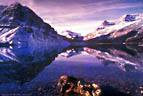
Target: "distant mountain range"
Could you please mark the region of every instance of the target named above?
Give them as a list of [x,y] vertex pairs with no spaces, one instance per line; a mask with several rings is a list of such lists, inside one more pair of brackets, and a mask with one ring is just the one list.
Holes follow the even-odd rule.
[[104,21],[103,22],[100,26],[96,28],[96,31],[85,36],[84,39],[85,41],[95,43],[104,43],[121,44],[125,43],[128,44],[134,44],[139,45],[143,44],[142,40],[143,38],[143,14],[132,14],[130,15],[126,15],[122,16],[119,20],[117,20],[114,22],[110,22],[106,20]]
[[95,27],[95,32],[90,33],[85,36],[81,36],[80,34],[67,30],[69,31],[64,31],[65,34],[63,35],[66,36],[68,38],[70,38],[66,41],[73,42],[82,42],[98,44],[128,44],[132,44],[142,46],[143,44],[143,14],[133,14],[129,15],[124,15],[119,19],[113,22],[108,21],[106,20],[101,23],[101,25],[96,28]]

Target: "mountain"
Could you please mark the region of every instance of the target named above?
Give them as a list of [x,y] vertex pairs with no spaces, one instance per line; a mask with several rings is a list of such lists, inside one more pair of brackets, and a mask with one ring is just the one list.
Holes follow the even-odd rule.
[[[114,22],[110,22],[105,20],[99,27],[97,27],[95,32],[89,34],[84,37],[84,40],[88,42],[101,43],[113,43],[117,44],[118,42],[118,44],[129,43],[130,41],[130,44],[138,44],[140,40],[141,41],[143,34],[142,36],[143,30],[143,14],[133,14],[129,15],[125,15],[123,16],[119,19]],[[135,42],[132,42],[133,41]]]
[[83,40],[84,38],[85,37],[80,35],[82,34],[74,32],[73,32],[69,30],[65,30],[67,31],[64,31],[60,33],[59,34],[63,36],[64,40],[70,42],[70,46],[85,46],[90,44],[88,43]]
[[0,43],[6,43],[18,46],[31,46],[31,45],[35,46],[44,45],[48,46],[52,45],[57,46],[55,45],[65,47],[69,45],[69,44],[67,41],[63,40],[63,36],[58,35],[56,31],[50,25],[46,23],[30,9],[26,6],[23,6],[19,3],[15,3],[8,6],[1,6],[0,9]]
[[69,30],[65,30],[67,31],[62,31],[61,34],[62,35],[70,39],[81,40],[83,40],[83,35],[82,37],[80,33],[73,32]]
[[114,22],[110,22],[106,20],[102,22],[102,24],[95,30],[98,31],[104,29],[106,28],[104,27],[108,27],[116,24]]

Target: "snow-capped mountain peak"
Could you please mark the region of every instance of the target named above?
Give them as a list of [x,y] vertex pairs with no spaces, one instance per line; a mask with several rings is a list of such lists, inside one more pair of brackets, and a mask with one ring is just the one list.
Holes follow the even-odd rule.
[[130,22],[138,20],[143,18],[143,14],[127,14],[123,15],[119,21],[124,22],[122,21],[129,22]]
[[[31,9],[16,2],[16,3],[10,5],[3,8],[2,9],[0,12],[0,43],[8,43],[12,42],[17,45],[18,43],[26,45],[25,44],[29,46],[34,45],[45,45],[49,44],[54,45],[62,45],[62,43],[66,46],[70,44],[64,40],[63,41],[63,37],[57,34],[57,33],[50,25],[46,23],[37,15]],[[67,44],[64,44],[65,43]]]
[[16,9],[23,6],[18,2],[16,2],[12,4],[8,7],[11,8]]
[[30,25],[31,27],[31,24],[37,25],[38,26],[42,24],[40,23],[44,21],[32,11],[32,10],[25,6],[23,6],[19,3],[15,3],[13,4],[12,4],[4,8],[0,13],[0,24],[10,25],[17,26],[21,24],[26,25]]
[[104,21],[103,21],[99,27],[97,27],[96,31],[98,31],[104,29],[106,28],[104,27],[109,27],[115,25],[115,23],[114,22],[110,22],[106,20]]
[[[143,26],[143,14],[133,14],[129,15],[125,15],[123,16],[119,19],[114,22],[111,22],[105,21],[98,27],[97,28],[95,32],[91,33],[84,37],[84,40],[93,40],[93,39],[98,42],[98,41],[100,42],[101,40],[105,40],[101,42],[104,43],[104,41],[108,41],[106,42],[111,43],[112,41],[116,41],[113,39],[118,39],[118,41],[120,40],[121,42],[125,42],[125,39],[131,36],[135,36],[137,34],[134,34],[134,31],[139,29],[139,28],[143,27],[142,24]],[[137,31],[136,33],[138,33]],[[123,38],[124,36],[124,40]]]
[[82,37],[80,33],[73,32],[69,30],[65,30],[67,31],[62,31],[60,34],[66,37],[71,39],[75,39],[82,40],[83,39],[83,35]]
[[136,15],[125,15],[121,17],[121,21],[125,21],[129,22],[137,20],[136,19]]
[[102,26],[108,26],[115,25],[115,23],[114,22],[110,22],[106,20],[104,22],[103,20]]

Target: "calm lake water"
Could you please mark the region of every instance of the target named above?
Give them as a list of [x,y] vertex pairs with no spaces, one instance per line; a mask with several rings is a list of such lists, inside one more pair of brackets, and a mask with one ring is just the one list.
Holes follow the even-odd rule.
[[[45,48],[0,48],[0,93],[1,95],[5,94],[12,95],[10,94],[29,96],[33,95],[37,96],[41,96],[45,95],[50,96],[58,96],[58,89],[56,85],[60,76],[65,75],[70,75],[78,78],[82,78],[86,81],[96,83],[104,87],[105,91],[112,96],[123,96],[122,93],[127,94],[124,96],[142,96],[141,93],[143,89],[143,47],[142,47],[119,45],[114,46],[110,45],[94,45],[96,46],[76,47],[72,47],[63,49],[47,47]],[[108,94],[104,96],[109,96]]]

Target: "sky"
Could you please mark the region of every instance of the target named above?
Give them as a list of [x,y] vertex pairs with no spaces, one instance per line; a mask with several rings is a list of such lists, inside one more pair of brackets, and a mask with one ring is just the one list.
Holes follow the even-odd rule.
[[74,32],[81,33],[82,35],[86,35],[87,33],[94,32],[96,28],[96,26],[99,26],[100,25],[102,21],[106,20],[113,21],[120,18],[122,15],[126,14],[143,13],[143,0],[0,0],[0,4],[3,5],[8,5],[14,2],[20,2],[20,3],[29,7],[39,16],[46,22],[53,26],[58,32],[61,32],[66,30],[70,30]]

